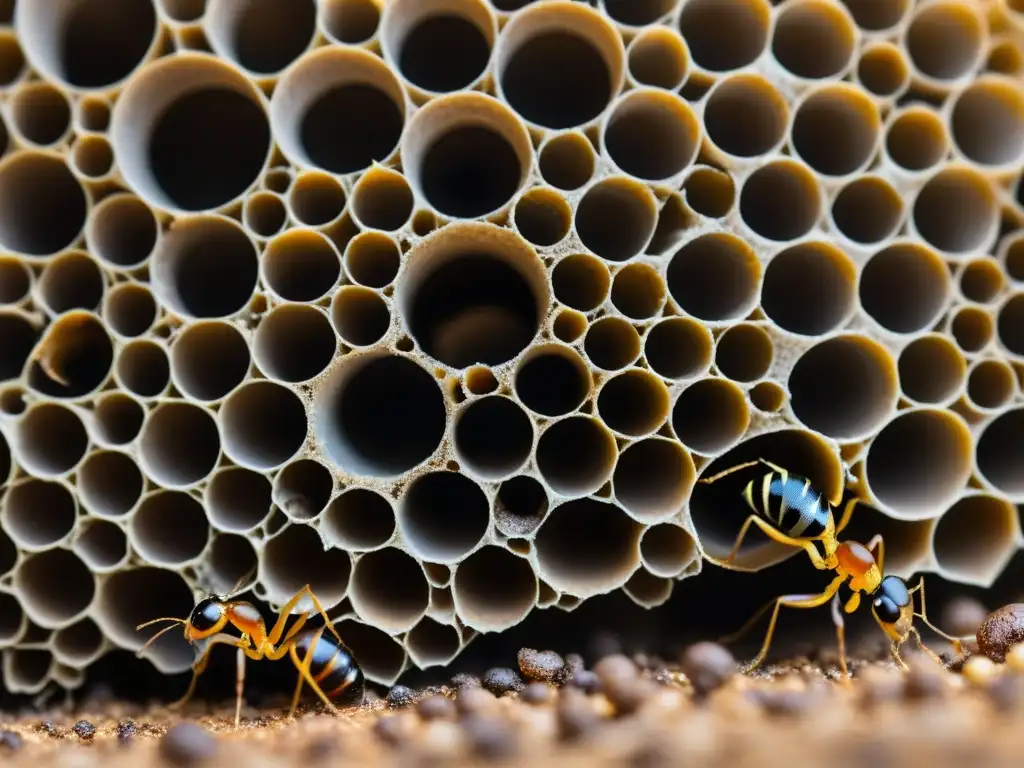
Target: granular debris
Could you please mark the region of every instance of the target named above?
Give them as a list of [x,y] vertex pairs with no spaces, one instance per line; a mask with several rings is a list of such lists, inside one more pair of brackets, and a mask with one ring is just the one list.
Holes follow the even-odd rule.
[[502,667],[496,667],[487,671],[481,680],[483,687],[495,695],[498,696],[508,693],[521,691],[524,687],[524,683],[518,674],[513,669]]
[[[518,662],[520,670],[525,677],[532,680],[562,684],[570,672],[564,659],[558,654],[553,651],[539,651],[532,649],[524,648],[518,652]],[[582,658],[578,661],[582,665]]]
[[75,735],[80,739],[84,741],[91,741],[96,733],[96,728],[92,723],[87,720],[80,720],[75,723],[72,729]]
[[1014,603],[1002,607],[991,613],[980,626],[977,633],[977,641],[980,651],[994,661],[999,663],[1003,662],[1010,647],[1015,644],[1024,642],[1024,604]]

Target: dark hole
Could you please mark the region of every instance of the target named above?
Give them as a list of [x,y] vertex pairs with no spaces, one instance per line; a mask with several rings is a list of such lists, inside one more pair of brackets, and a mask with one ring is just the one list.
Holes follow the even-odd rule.
[[249,1],[241,12],[242,18],[235,22],[234,39],[230,41],[237,61],[248,70],[259,73],[277,73],[297,58],[308,46],[314,34],[316,22],[316,4],[311,0],[274,0],[255,2]]
[[558,416],[566,414],[578,408],[587,395],[588,387],[579,367],[569,358],[562,354],[540,354],[524,364],[516,376],[515,385],[516,393],[526,406],[537,413],[547,416]]
[[585,123],[599,116],[610,100],[612,93],[611,75],[605,62],[596,48],[579,36],[565,32],[555,32],[537,36],[524,44],[510,57],[502,79],[502,87],[509,104],[523,117],[538,125],[554,129],[568,128]]
[[361,84],[351,84],[336,87],[326,92],[310,106],[302,119],[301,141],[313,164],[331,172],[342,174],[358,171],[386,158],[396,146],[402,133],[404,119],[401,110],[386,93],[372,86]]
[[519,476],[507,480],[499,487],[495,503],[495,522],[500,531],[509,536],[520,536],[529,534],[540,525],[549,506],[546,492],[541,484],[531,477]]
[[153,174],[162,189],[176,206],[191,211],[215,209],[237,197],[255,181],[263,165],[270,142],[270,131],[266,116],[260,106],[241,94],[225,88],[212,88],[183,96],[166,110],[158,121],[151,140],[149,158]]
[[453,130],[440,138],[427,150],[423,159],[421,173],[425,197],[440,212],[454,217],[471,218],[489,213],[505,204],[515,193],[520,183],[521,171],[519,159],[512,145],[502,136],[486,128],[478,126],[467,126]]
[[61,76],[71,84],[83,88],[92,88],[110,85],[121,80],[131,73],[142,60],[151,44],[156,24],[156,13],[150,0],[87,0],[76,4],[63,25],[64,33],[59,41],[58,61]]
[[445,14],[426,18],[409,31],[401,47],[399,66],[404,76],[413,84],[432,92],[447,92],[459,90],[473,82],[485,69],[490,55],[490,47],[483,33],[470,21],[457,15]]

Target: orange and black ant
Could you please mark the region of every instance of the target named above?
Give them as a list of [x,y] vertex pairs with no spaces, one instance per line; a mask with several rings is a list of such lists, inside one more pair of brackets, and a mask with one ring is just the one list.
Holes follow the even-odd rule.
[[[794,594],[777,597],[764,606],[738,631],[722,639],[726,643],[737,641],[774,605],[766,635],[759,653],[742,671],[751,672],[766,659],[781,606],[803,609],[819,607],[830,601],[838,639],[840,664],[844,679],[849,677],[845,654],[845,631],[842,613],[852,614],[858,609],[865,594],[870,599],[873,616],[890,640],[893,659],[906,669],[898,649],[911,635],[925,653],[941,665],[939,657],[925,646],[913,623],[915,618],[952,643],[957,653],[962,653],[962,638],[952,637],[932,625],[927,618],[923,576],[916,587],[909,588],[904,580],[894,575],[884,576],[884,543],[881,535],[876,535],[865,545],[851,541],[839,542],[838,537],[849,523],[859,499],[855,497],[847,503],[837,525],[834,512],[839,500],[829,500],[809,480],[761,458],[734,466],[698,482],[709,484],[735,472],[758,465],[766,466],[767,471],[747,483],[741,494],[753,512],[745,521],[729,555],[724,561],[703,555],[711,563],[735,570],[751,570],[732,564],[751,525],[756,525],[772,540],[784,545],[805,549],[816,569],[836,572],[835,577],[820,594]],[[845,583],[853,593],[842,607],[839,590]],[[921,610],[916,614],[913,603],[913,593],[919,593]],[[819,553],[818,542],[824,551]]]
[[[213,645],[224,644],[237,647],[236,700],[235,727],[240,725],[246,658],[278,660],[288,655],[300,673],[288,718],[294,717],[304,683],[310,685],[332,713],[338,712],[333,703],[344,691],[362,693],[364,678],[360,668],[310,587],[306,585],[282,606],[277,621],[269,632],[258,609],[249,602],[233,600],[231,596],[208,596],[200,599],[187,619],[169,617],[157,618],[139,625],[137,631],[162,621],[174,622],[148,640],[139,653],[164,633],[182,623],[186,640],[196,647],[196,660],[193,664],[193,676],[186,694],[170,707],[182,707],[193,696],[198,678],[206,668]],[[310,612],[305,610],[297,612],[295,622],[285,631],[287,618],[304,597],[308,597],[317,612],[323,617],[325,625],[316,629],[303,629]],[[237,636],[221,631],[232,626],[242,634]]]

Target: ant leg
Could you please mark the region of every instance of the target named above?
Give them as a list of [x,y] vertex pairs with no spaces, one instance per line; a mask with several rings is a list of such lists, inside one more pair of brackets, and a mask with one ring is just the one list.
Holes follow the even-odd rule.
[[732,473],[757,465],[762,460],[756,460],[739,464],[729,468],[710,477],[698,479],[698,482],[704,484],[710,484]]
[[831,609],[832,619],[836,628],[839,657],[839,661],[844,682],[848,682],[850,677],[847,665],[845,647],[845,624],[840,607],[840,596],[837,591],[831,602]]
[[[299,673],[297,682],[289,712],[289,719],[293,717],[298,705],[305,678],[303,673],[303,669],[307,669],[311,662],[314,646],[315,645],[311,645],[304,657],[297,665]],[[297,655],[292,644],[289,649],[294,660]]]
[[167,706],[171,709],[178,709],[186,705],[194,693],[198,678],[206,669],[213,646],[217,644],[231,645],[244,652],[248,649],[240,638],[221,633],[206,640],[206,646],[201,656],[193,665],[193,677],[185,694],[178,700]]
[[724,561],[713,558],[705,554],[704,557],[715,565],[736,570],[750,570],[735,567],[732,564],[751,525],[757,525],[762,532],[775,542],[788,546],[805,549],[815,568],[825,571],[826,565],[811,541],[798,539],[787,536],[773,527],[757,515],[750,515],[745,521],[741,528],[728,557]]
[[[910,593],[919,592],[920,596],[921,610],[916,616],[921,619],[924,624],[937,634],[952,643],[954,651],[957,655],[963,655],[964,652],[963,641],[971,639],[971,636],[957,637],[952,636],[939,629],[931,623],[927,617],[925,600],[924,579],[922,575],[917,586],[910,590]],[[918,635],[918,643],[923,645]]]
[[781,607],[785,606],[793,608],[806,609],[818,607],[828,602],[836,593],[846,577],[841,575],[835,578],[821,594],[815,595],[787,595],[777,598],[767,632],[760,651],[756,657],[743,668],[743,673],[749,673],[762,664],[768,653]]
[[845,530],[851,520],[853,511],[856,505],[861,501],[858,497],[854,497],[845,505],[844,510],[839,522],[836,527],[836,534],[837,536]]
[[237,652],[236,663],[236,698],[235,727],[236,731],[240,726],[240,721],[246,670],[246,654],[240,647]]
[[884,572],[885,549],[884,540],[881,534],[877,534],[866,544],[866,548],[874,555],[876,563],[880,572]]
[[[341,643],[341,638],[339,634],[317,598],[313,593],[308,583],[300,589],[282,608],[278,619],[267,638],[271,644],[276,644],[281,638],[288,617],[304,595],[308,596],[312,602],[316,610],[324,619],[325,625]],[[299,615],[308,615],[309,611],[302,611]]]
[[908,670],[909,668],[900,656],[898,643],[894,642],[891,647],[891,653],[894,660],[900,667],[904,671]]
[[[299,672],[300,678],[304,679],[305,683],[309,684],[333,714],[338,714],[338,710],[326,695],[310,672],[309,667],[312,661],[312,652],[320,638],[322,632],[316,636],[311,644],[310,649],[307,653],[305,659],[300,660],[294,643],[290,644],[288,648],[292,660]],[[294,715],[294,709],[290,716]]]

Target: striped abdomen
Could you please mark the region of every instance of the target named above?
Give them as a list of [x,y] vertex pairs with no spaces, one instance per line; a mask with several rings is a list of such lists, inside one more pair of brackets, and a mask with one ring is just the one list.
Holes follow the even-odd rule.
[[754,512],[768,521],[771,525],[792,538],[815,538],[824,533],[832,516],[831,504],[812,485],[809,479],[783,472],[771,471],[752,481],[746,486],[743,495]]
[[342,698],[361,701],[364,687],[364,680],[361,670],[349,650],[343,645],[324,627],[300,632],[293,647],[298,662],[304,662],[312,646],[312,657],[309,668],[312,676],[326,696],[333,701]]

